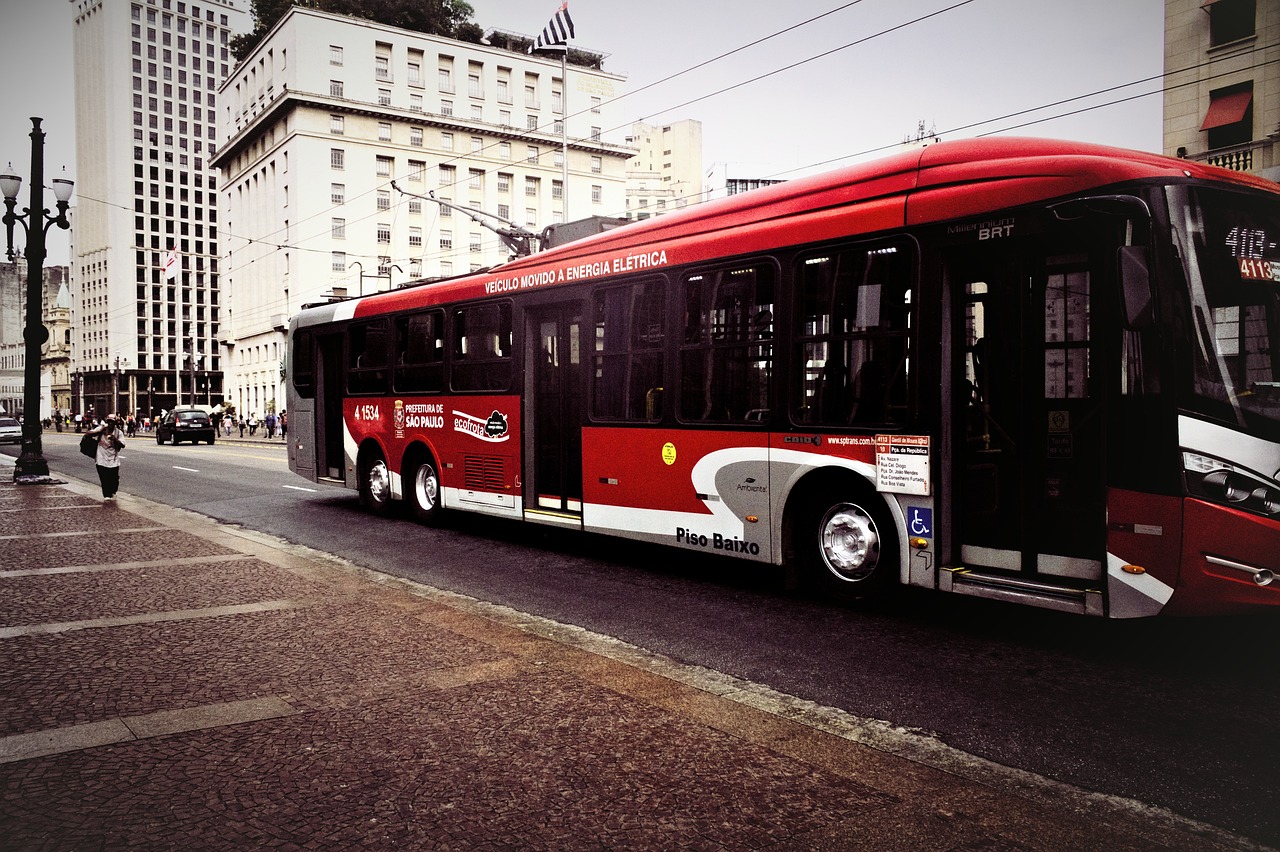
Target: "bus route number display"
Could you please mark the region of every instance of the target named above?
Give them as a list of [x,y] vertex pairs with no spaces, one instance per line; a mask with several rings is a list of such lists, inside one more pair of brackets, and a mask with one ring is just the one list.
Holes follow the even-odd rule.
[[876,435],[876,486],[878,491],[928,496],[931,492],[929,436],[889,435]]

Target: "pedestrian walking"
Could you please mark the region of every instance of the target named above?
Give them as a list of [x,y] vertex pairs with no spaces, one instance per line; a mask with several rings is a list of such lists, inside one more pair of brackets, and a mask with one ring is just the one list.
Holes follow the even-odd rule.
[[114,500],[119,487],[120,471],[120,450],[124,449],[123,434],[120,428],[120,418],[116,415],[112,415],[103,420],[99,425],[90,430],[89,434],[97,437],[97,445],[95,461],[104,500]]
[[264,423],[266,432],[266,437],[269,439],[274,439],[276,420],[274,413],[268,412],[264,419]]
[[227,414],[223,417],[222,424],[224,431],[226,437],[230,437],[232,433],[233,419],[230,414]]
[[282,410],[279,420],[280,431],[282,440],[287,440],[287,412]]
[[254,437],[259,424],[256,412],[251,414],[248,422],[249,428],[249,433],[250,437]]
[[239,436],[242,439],[245,435],[246,425],[246,421],[243,415],[240,415],[238,420]]

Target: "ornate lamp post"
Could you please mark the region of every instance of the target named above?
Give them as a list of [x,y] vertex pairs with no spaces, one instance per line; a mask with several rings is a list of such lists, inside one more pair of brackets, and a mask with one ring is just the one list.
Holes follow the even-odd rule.
[[26,315],[24,331],[25,353],[23,434],[20,455],[15,463],[14,478],[16,482],[49,481],[49,466],[42,454],[40,412],[40,384],[41,348],[50,335],[42,320],[42,289],[43,267],[46,256],[46,232],[53,224],[65,230],[71,226],[67,214],[74,183],[66,178],[52,179],[53,189],[57,202],[58,215],[54,218],[43,205],[44,180],[43,169],[43,146],[45,134],[40,127],[42,118],[32,117],[31,172],[30,204],[21,215],[14,212],[22,180],[11,171],[0,176],[0,190],[4,196],[8,259],[14,260],[13,239],[15,223],[21,223],[27,235],[25,254],[27,265]]

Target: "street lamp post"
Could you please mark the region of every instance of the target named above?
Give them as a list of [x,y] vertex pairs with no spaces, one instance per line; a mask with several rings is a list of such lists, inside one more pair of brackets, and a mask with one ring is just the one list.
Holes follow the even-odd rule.
[[49,481],[49,466],[42,453],[40,411],[40,386],[41,348],[50,335],[42,320],[42,291],[43,267],[46,256],[46,232],[52,225],[66,230],[70,225],[67,214],[74,183],[67,178],[52,179],[58,214],[55,218],[44,206],[43,144],[46,134],[40,129],[42,118],[32,117],[31,146],[30,204],[21,215],[14,212],[22,179],[10,171],[0,176],[0,186],[5,202],[4,222],[7,236],[7,256],[11,261],[16,257],[13,247],[14,224],[21,223],[27,235],[25,254],[27,265],[26,315],[24,331],[25,352],[23,433],[20,454],[14,467],[14,481],[27,483]]

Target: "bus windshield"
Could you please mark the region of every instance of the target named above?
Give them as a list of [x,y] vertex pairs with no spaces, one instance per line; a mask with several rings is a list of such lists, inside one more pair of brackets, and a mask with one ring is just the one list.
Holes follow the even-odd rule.
[[1186,268],[1193,328],[1190,340],[1181,342],[1191,347],[1190,406],[1206,415],[1228,420],[1253,433],[1271,437],[1280,432],[1280,205],[1273,196],[1189,186],[1168,187],[1173,232]]

